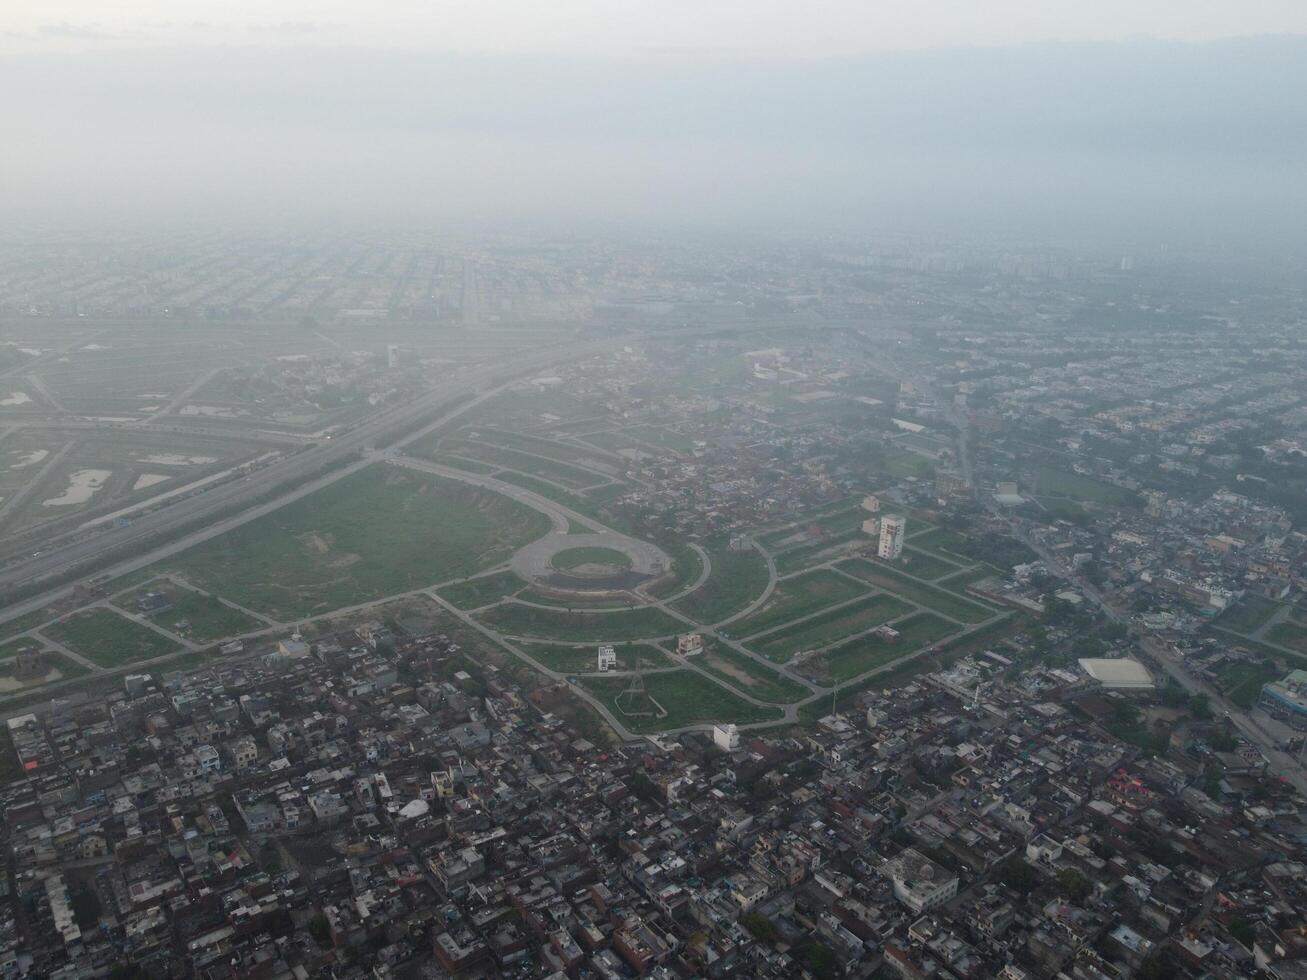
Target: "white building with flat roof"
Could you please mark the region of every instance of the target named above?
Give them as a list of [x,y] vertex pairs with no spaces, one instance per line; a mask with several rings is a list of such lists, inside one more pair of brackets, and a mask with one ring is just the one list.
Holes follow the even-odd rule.
[[604,672],[617,667],[617,657],[614,645],[600,645],[597,651],[597,671]]
[[892,883],[895,897],[912,911],[918,914],[949,900],[957,895],[959,879],[926,856],[911,848],[907,848],[884,864],[881,871]]
[[901,557],[906,533],[906,519],[903,515],[889,514],[881,519],[878,553],[879,557],[886,560],[896,560]]

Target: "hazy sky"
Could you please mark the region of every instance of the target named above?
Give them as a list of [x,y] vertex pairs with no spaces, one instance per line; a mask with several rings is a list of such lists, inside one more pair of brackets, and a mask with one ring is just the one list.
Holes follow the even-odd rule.
[[289,217],[533,223],[564,230],[591,224],[692,224],[713,229],[955,227],[1174,239],[1194,235],[1302,243],[1307,210],[1307,0],[957,0],[815,3],[769,0],[596,0],[339,2],[0,0],[0,133],[0,206],[7,218],[223,220]]
[[778,56],[819,56],[950,46],[1003,45],[1045,40],[1118,40],[1142,36],[1189,41],[1272,33],[1307,33],[1307,3],[1302,0],[827,0],[410,0],[32,0],[6,0],[0,7],[0,44],[7,50],[62,50],[112,46],[222,44],[257,45],[310,44],[405,48],[469,53],[548,52],[625,54],[668,50]]

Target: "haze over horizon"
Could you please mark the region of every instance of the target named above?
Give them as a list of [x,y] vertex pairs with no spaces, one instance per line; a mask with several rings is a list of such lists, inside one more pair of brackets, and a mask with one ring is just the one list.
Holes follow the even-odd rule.
[[1089,19],[1066,5],[1012,1],[983,19],[964,4],[936,3],[929,16],[834,4],[829,16],[802,18],[770,3],[746,19],[737,3],[692,15],[683,3],[612,19],[590,3],[567,3],[546,20],[520,4],[491,18],[459,5],[425,16],[364,18],[332,5],[278,5],[275,20],[252,5],[227,8],[227,19],[166,17],[149,2],[117,7],[112,22],[85,4],[17,4],[0,19],[0,86],[23,95],[0,106],[10,149],[0,161],[0,203],[16,221],[283,219],[460,221],[483,227],[529,223],[562,230],[599,227],[854,230],[868,226],[1169,240],[1184,237],[1296,247],[1307,203],[1299,175],[1307,142],[1307,108],[1300,96],[1306,48],[1307,7],[1277,3],[1195,12],[1180,4],[1111,4]]

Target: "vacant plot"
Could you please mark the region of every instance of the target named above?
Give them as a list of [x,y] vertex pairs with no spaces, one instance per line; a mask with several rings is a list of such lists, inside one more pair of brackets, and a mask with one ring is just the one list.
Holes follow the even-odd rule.
[[[521,643],[519,648],[532,659],[547,668],[561,673],[572,674],[592,673],[597,671],[597,649],[596,645],[580,646],[550,645],[534,643]],[[637,659],[642,668],[657,668],[669,666],[673,663],[664,652],[655,647],[645,644],[626,644],[617,646],[618,670],[635,670]]]
[[1263,662],[1242,661],[1223,665],[1218,672],[1220,689],[1229,699],[1245,709],[1252,707],[1261,696],[1263,685],[1280,677],[1283,673],[1276,665]]
[[757,699],[777,703],[787,703],[800,700],[812,692],[807,687],[766,667],[749,657],[721,643],[709,642],[703,654],[691,659],[694,665],[722,679],[732,686],[747,693]]
[[1282,622],[1273,626],[1266,632],[1265,637],[1268,642],[1292,649],[1300,653],[1307,654],[1307,628],[1292,622]]
[[703,586],[676,602],[673,608],[701,623],[712,624],[720,621],[746,608],[764,592],[769,578],[766,562],[759,552],[751,548],[744,551],[732,551],[727,547],[719,545],[708,549],[712,571]]
[[388,466],[375,466],[346,478],[321,491],[167,560],[191,582],[251,609],[284,620],[326,612],[336,608],[415,589],[457,576],[467,576],[503,562],[520,546],[546,533],[551,524],[546,516],[491,491],[434,476]]
[[554,568],[564,571],[572,571],[588,565],[613,566],[622,569],[629,569],[632,564],[630,557],[617,549],[595,546],[589,546],[565,549],[554,554],[550,562]]
[[873,628],[912,611],[913,607],[894,596],[879,594],[861,599],[768,634],[761,640],[749,643],[750,647],[772,660],[783,663],[801,651],[819,648]]
[[910,529],[907,541],[912,548],[937,554],[947,558],[955,558],[963,555],[967,542],[965,536],[946,528],[932,526],[922,524],[916,532]]
[[480,440],[500,446],[548,457],[564,463],[572,463],[584,467],[596,468],[604,472],[615,471],[619,465],[605,454],[570,443],[546,437],[498,430],[483,430],[477,435]]
[[813,660],[810,666],[816,676],[825,676],[840,684],[875,668],[894,661],[957,631],[959,627],[932,614],[923,612],[902,620],[893,627],[900,633],[898,639],[890,640],[875,635],[858,638],[836,648]]
[[167,638],[106,608],[101,607],[92,610],[76,613],[44,629],[42,634],[104,667],[113,667],[166,655],[178,651],[178,646]]
[[746,617],[730,625],[729,630],[731,636],[749,636],[787,623],[794,619],[813,613],[837,603],[867,594],[868,590],[833,571],[822,569],[779,582],[776,588],[762,607]]
[[910,546],[904,548],[901,560],[904,571],[918,578],[929,580],[935,580],[944,576],[952,574],[959,570],[958,564]]
[[479,461],[456,455],[446,455],[442,454],[434,458],[441,464],[456,469],[479,475],[487,475],[498,472],[499,467]]
[[859,559],[851,559],[838,564],[839,569],[864,581],[897,594],[913,603],[935,611],[943,615],[967,624],[979,623],[995,615],[993,611],[963,598],[954,593],[917,581],[883,563]]
[[1068,498],[1074,501],[1091,503],[1114,507],[1135,506],[1138,502],[1137,496],[1128,490],[1049,464],[1035,464],[1032,468],[1038,492],[1043,495]]
[[590,612],[544,609],[509,601],[475,614],[486,626],[509,635],[577,642],[611,642],[673,635],[685,630],[684,624],[656,608],[648,607],[612,612]]
[[148,616],[153,623],[201,644],[257,630],[266,624],[224,604],[214,596],[198,594],[190,590],[176,587],[166,590],[173,599],[172,608]]
[[793,573],[841,556],[868,544],[869,540],[859,529],[830,535],[812,543],[788,549],[776,555],[775,562],[779,574],[784,575]]
[[634,427],[623,430],[629,436],[646,444],[680,453],[690,452],[693,448],[693,440],[689,437],[676,431],[661,427],[645,426],[647,427]]
[[458,455],[521,472],[571,488],[578,488],[605,481],[606,476],[551,459],[516,450],[473,441],[450,444],[449,451]]
[[684,670],[646,675],[644,679],[647,694],[667,712],[666,717],[629,716],[617,699],[630,683],[628,678],[584,677],[580,683],[598,697],[628,729],[638,732],[653,732],[677,728],[692,724],[732,722],[741,723],[777,720],[782,716],[781,709],[756,706],[723,687],[691,671]]
[[1281,604],[1270,599],[1258,595],[1248,594],[1220,616],[1219,621],[1222,627],[1240,633],[1252,633],[1279,611]]
[[525,587],[526,583],[511,571],[503,571],[473,578],[445,586],[437,590],[437,595],[461,609],[475,609],[498,601],[506,597],[515,595]]

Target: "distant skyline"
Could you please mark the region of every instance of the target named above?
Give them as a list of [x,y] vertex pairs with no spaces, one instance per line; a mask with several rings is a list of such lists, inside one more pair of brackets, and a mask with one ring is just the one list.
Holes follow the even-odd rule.
[[803,4],[787,0],[662,0],[655,2],[611,0],[386,0],[365,4],[355,0],[190,0],[127,0],[109,5],[97,0],[9,0],[0,7],[0,51],[17,52],[208,45],[273,47],[312,45],[441,51],[456,53],[697,54],[784,57],[824,57],[890,51],[1010,45],[1046,41],[1119,41],[1142,37],[1195,42],[1268,34],[1307,34],[1307,4],[1299,0],[1098,0],[1094,4],[1076,0],[928,0],[912,3],[860,0]]

